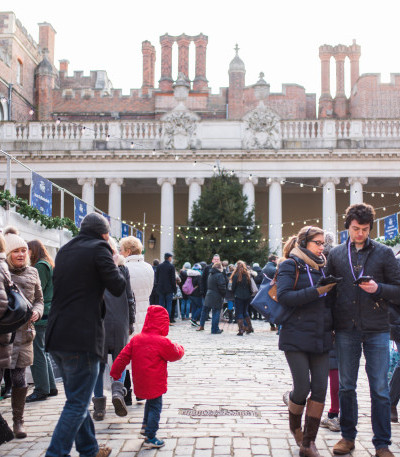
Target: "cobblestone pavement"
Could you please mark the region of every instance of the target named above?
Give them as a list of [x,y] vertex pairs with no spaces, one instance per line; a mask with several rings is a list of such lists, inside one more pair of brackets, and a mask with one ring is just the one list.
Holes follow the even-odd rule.
[[[106,419],[101,422],[95,422],[96,432],[99,443],[105,443],[113,448],[112,457],[245,457],[254,456],[283,457],[298,456],[298,449],[288,430],[287,409],[282,401],[282,394],[291,387],[290,375],[283,353],[278,350],[276,333],[270,331],[268,323],[255,321],[255,333],[241,337],[236,336],[236,325],[221,323],[224,333],[220,335],[210,335],[210,323],[206,322],[206,332],[196,332],[186,320],[171,327],[170,338],[184,345],[186,353],[181,361],[169,364],[169,391],[164,397],[164,404],[158,437],[166,440],[166,446],[159,450],[143,450],[139,432],[145,404],[135,404],[129,408],[129,414],[125,419],[115,416],[110,400],[108,405]],[[66,397],[62,394],[41,402],[26,405],[26,422],[28,437],[23,440],[14,440],[0,447],[0,456],[43,457]],[[359,406],[359,432],[355,450],[351,455],[358,457],[374,455],[371,437],[369,390],[362,362],[358,390]],[[316,442],[322,456],[331,456],[331,448],[341,435],[321,428]],[[392,433],[393,439],[392,451],[400,457],[400,424],[394,424]],[[0,401],[0,412],[11,422],[10,400]],[[73,448],[71,457],[79,456]]]

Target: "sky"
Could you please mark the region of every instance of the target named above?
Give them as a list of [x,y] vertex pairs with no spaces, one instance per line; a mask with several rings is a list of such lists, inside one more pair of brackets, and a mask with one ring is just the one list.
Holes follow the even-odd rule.
[[[69,73],[82,70],[86,76],[90,70],[106,70],[114,88],[121,88],[126,95],[131,88],[140,88],[142,83],[142,65],[141,42],[148,39],[156,48],[156,87],[160,76],[161,50],[158,37],[166,33],[173,35],[203,33],[208,36],[207,59],[207,77],[213,93],[219,93],[219,87],[228,87],[228,67],[233,57],[235,43],[239,45],[239,54],[246,66],[246,85],[255,84],[261,71],[265,74],[265,79],[271,86],[271,92],[281,92],[282,83],[296,83],[305,87],[307,92],[320,95],[320,62],[317,51],[321,44],[351,44],[354,38],[361,47],[360,73],[382,73],[382,82],[389,82],[391,73],[400,72],[398,21],[400,10],[400,0],[337,0],[333,1],[319,0],[212,0],[176,0],[172,2],[164,0],[131,1],[125,0],[71,0],[64,2],[49,0],[1,0],[1,11],[13,11],[34,39],[38,41],[38,22],[50,22],[57,32],[55,52],[56,66],[61,58],[70,60]],[[190,78],[194,79],[194,43],[190,52]],[[173,60],[173,78],[177,77],[177,46],[175,45]],[[350,70],[346,61],[346,91],[349,95]],[[332,96],[334,96],[335,77],[331,76]],[[331,75],[335,74],[335,68],[332,60]]]

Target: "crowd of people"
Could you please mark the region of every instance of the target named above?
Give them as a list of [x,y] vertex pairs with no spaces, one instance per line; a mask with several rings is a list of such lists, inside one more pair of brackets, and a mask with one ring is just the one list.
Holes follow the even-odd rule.
[[[145,401],[144,416],[140,432],[144,437],[144,448],[161,448],[165,443],[157,437],[162,407],[162,397],[167,391],[167,363],[180,360],[184,355],[184,348],[168,339],[169,328],[178,318],[189,323],[199,332],[204,331],[207,320],[211,320],[211,334],[221,335],[220,321],[223,315],[228,323],[237,322],[237,336],[254,333],[252,320],[262,318],[257,309],[251,307],[252,299],[263,284],[276,280],[278,305],[289,310],[279,328],[279,349],[284,352],[292,376],[293,388],[284,394],[284,402],[288,405],[289,428],[299,447],[300,457],[321,457],[315,443],[320,425],[341,432],[342,437],[333,448],[334,455],[346,455],[354,449],[357,432],[357,381],[361,352],[365,356],[371,399],[372,441],[378,457],[391,457],[391,422],[398,422],[397,405],[400,398],[400,366],[396,366],[389,384],[390,340],[400,343],[400,263],[390,248],[370,238],[375,216],[374,208],[366,204],[356,204],[347,208],[345,223],[349,239],[333,248],[333,237],[317,226],[304,227],[284,245],[282,259],[272,254],[262,269],[257,262],[249,265],[240,260],[232,265],[215,254],[210,262],[185,263],[181,269],[174,268],[172,253],[165,253],[163,262],[154,261],[152,266],[144,261],[142,242],[131,235],[118,242],[110,237],[108,220],[94,212],[83,218],[79,234],[60,249],[54,262],[40,240],[26,242],[13,227],[6,228],[0,238],[0,321],[10,313],[10,288],[15,287],[29,302],[29,319],[15,331],[0,334],[0,381],[6,378],[11,397],[12,427],[0,416],[0,444],[14,438],[25,439],[24,415],[25,403],[45,400],[58,394],[52,363],[53,359],[62,377],[66,400],[45,457],[67,457],[74,443],[79,455],[102,457],[110,456],[111,448],[98,445],[89,405],[93,402],[93,419],[100,422],[105,416],[104,373],[110,358],[111,396],[115,414],[126,417],[134,393],[137,402]],[[31,367],[35,390],[27,397],[26,367]],[[332,404],[327,417],[322,419],[329,379]],[[271,322],[271,332],[278,329]]]

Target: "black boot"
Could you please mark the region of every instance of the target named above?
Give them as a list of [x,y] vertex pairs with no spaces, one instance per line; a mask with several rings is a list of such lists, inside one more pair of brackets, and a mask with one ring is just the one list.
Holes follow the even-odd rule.
[[131,406],[132,404],[132,391],[131,386],[130,371],[128,370],[126,370],[126,374],[124,384],[125,389],[126,387],[126,394],[124,397],[125,405],[127,406]]
[[228,323],[233,323],[233,310],[228,310],[228,319],[229,317]]

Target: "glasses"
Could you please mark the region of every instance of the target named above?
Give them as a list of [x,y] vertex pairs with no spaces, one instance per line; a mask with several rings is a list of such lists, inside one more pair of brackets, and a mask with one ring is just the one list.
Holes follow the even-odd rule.
[[310,240],[309,242],[315,243],[316,245],[320,247],[321,246],[326,246],[326,243],[321,241],[315,240]]

